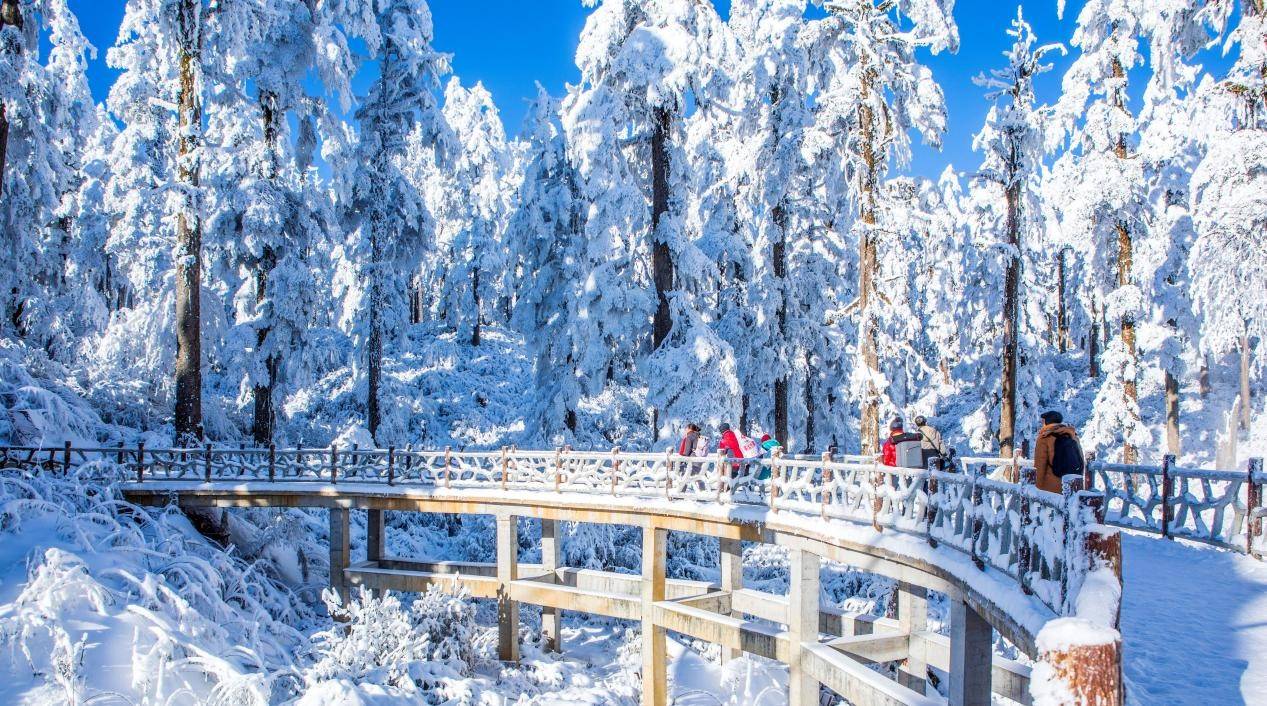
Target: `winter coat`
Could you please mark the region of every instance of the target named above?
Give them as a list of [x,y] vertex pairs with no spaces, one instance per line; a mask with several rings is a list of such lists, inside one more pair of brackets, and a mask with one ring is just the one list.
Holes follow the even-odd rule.
[[772,453],[776,449],[781,449],[782,445],[775,439],[772,438],[761,443],[762,450],[767,453]]
[[896,445],[896,439],[903,434],[893,434],[884,441],[882,448],[882,464],[886,466],[897,466]]
[[1068,437],[1078,443],[1078,438],[1075,430],[1067,424],[1048,424],[1043,426],[1039,433],[1034,449],[1034,462],[1036,473],[1036,486],[1043,490],[1058,494],[1062,492],[1062,478],[1053,472],[1052,463],[1057,437]]
[[946,449],[942,437],[938,431],[930,425],[917,426],[917,431],[921,438],[921,449],[934,452],[933,455],[946,456]]
[[700,436],[699,432],[692,431],[688,431],[679,444],[678,455],[685,456],[694,455]]
[[729,429],[722,433],[719,443],[719,450],[726,451],[731,458],[743,458],[743,454],[736,434],[733,430]]

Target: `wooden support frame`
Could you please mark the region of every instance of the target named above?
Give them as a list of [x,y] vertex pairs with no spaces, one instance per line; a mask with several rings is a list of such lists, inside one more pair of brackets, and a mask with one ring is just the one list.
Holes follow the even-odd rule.
[[519,603],[511,596],[511,584],[518,579],[518,534],[517,517],[510,515],[497,515],[496,523],[498,628],[498,659],[504,662],[519,662]]

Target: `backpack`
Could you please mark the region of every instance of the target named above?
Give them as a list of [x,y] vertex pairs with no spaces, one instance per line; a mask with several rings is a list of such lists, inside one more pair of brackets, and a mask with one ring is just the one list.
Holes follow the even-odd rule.
[[1059,478],[1069,475],[1082,475],[1084,470],[1084,461],[1080,444],[1071,436],[1067,434],[1055,435],[1050,467],[1052,474]]
[[736,436],[741,453],[743,458],[747,459],[757,457],[761,455],[761,451],[756,441],[749,437],[740,433],[736,432]]

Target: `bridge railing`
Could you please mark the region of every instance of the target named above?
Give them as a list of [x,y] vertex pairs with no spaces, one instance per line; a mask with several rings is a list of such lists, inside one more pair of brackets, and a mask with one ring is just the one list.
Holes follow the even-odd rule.
[[[1084,487],[1104,493],[1105,524],[1153,533],[1168,538],[1182,538],[1248,554],[1260,559],[1267,553],[1267,542],[1264,538],[1264,520],[1267,516],[1263,489],[1267,482],[1261,457],[1250,459],[1243,470],[1213,470],[1177,466],[1174,456],[1166,455],[1160,466],[1118,464],[1100,461],[1089,455],[1084,476]],[[1022,458],[1010,459],[977,457],[961,459],[967,468],[983,468],[986,475],[1014,478],[1017,472],[1033,468],[1033,462]]]
[[967,555],[978,568],[1000,571],[1059,614],[1064,612],[1071,534],[1069,498],[986,477],[984,463],[965,474],[882,466],[863,456],[846,457],[734,459],[723,456],[689,457],[660,453],[501,449],[492,451],[332,448],[324,449],[227,448],[208,445],[200,448],[164,449],[109,447],[48,449],[0,447],[0,467],[37,465],[55,470],[98,460],[127,468],[132,481],[372,483],[399,486],[571,493],[714,503],[872,525],[875,530],[904,533]]

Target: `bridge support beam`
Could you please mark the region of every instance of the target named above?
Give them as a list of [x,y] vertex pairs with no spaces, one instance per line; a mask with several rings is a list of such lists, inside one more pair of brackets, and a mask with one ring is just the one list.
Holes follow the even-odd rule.
[[343,508],[330,508],[328,512],[329,528],[329,567],[330,588],[336,591],[345,604],[349,597],[348,586],[344,570],[349,566],[350,560],[349,554],[350,534],[350,510]]
[[[926,588],[901,581],[898,593],[898,617],[901,631],[909,635],[926,632],[927,628],[928,609]],[[920,694],[926,694],[927,666],[924,655],[912,652],[900,666],[899,681],[902,685]]]
[[643,527],[641,609],[642,617],[642,706],[667,706],[667,676],[666,672],[667,650],[666,629],[655,624],[655,603],[665,600],[667,530],[655,527]]
[[[549,574],[554,574],[561,564],[561,538],[559,534],[559,524],[557,520],[541,519],[542,532],[541,536],[542,570]],[[541,631],[547,651],[561,652],[563,647],[561,632],[562,610],[554,607],[541,607]]]
[[384,510],[369,509],[367,513],[367,536],[366,545],[367,561],[372,562],[381,561],[384,555],[386,546],[385,537]]
[[951,600],[950,620],[951,626],[951,646],[948,699],[949,706],[991,706],[992,642],[992,627],[978,613],[961,600]]
[[[743,588],[742,544],[738,539],[721,538],[719,542],[720,554],[720,588],[732,596]],[[741,657],[743,653],[740,649],[724,647],[720,648],[722,663]]]
[[803,644],[819,642],[820,583],[820,557],[808,551],[790,548],[788,610],[788,627],[790,647],[789,663],[789,706],[817,706],[819,702],[820,685],[804,667],[805,652]]
[[498,648],[498,659],[508,662],[517,662],[519,658],[519,604],[510,597],[511,582],[518,579],[518,548],[517,517],[510,515],[499,515],[496,519],[496,563],[499,637]]

